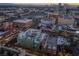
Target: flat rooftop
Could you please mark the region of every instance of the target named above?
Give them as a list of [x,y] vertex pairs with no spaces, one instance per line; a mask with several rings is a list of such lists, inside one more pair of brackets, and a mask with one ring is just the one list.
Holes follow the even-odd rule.
[[28,19],[24,20],[14,20],[13,22],[23,23],[27,23],[31,21],[32,20],[26,20]]

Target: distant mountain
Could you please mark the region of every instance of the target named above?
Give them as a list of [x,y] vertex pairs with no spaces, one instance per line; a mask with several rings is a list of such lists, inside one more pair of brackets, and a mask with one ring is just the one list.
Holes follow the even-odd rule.
[[52,6],[52,4],[44,3],[17,3],[16,5],[19,7],[47,7]]
[[15,7],[16,5],[17,4],[9,3],[0,3],[0,7],[3,7],[1,8],[6,7]]
[[2,8],[6,7],[4,8],[11,7],[45,7],[46,5],[46,7],[52,4],[40,3],[32,3],[34,4],[30,3],[0,3],[0,9],[2,6]]

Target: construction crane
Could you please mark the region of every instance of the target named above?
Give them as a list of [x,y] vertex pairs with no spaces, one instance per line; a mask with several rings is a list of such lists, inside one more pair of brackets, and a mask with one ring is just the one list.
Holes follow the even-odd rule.
[[52,17],[55,19],[55,27],[56,25],[55,29],[58,30],[58,20],[60,19],[58,19],[60,16],[60,11],[59,11],[61,7],[62,4],[60,2],[58,7],[56,7],[56,11],[54,13],[50,13],[48,16],[49,18]]

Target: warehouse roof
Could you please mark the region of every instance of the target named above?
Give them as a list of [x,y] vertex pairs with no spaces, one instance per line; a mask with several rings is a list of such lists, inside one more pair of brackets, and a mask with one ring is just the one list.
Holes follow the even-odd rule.
[[14,20],[13,22],[23,23],[27,23],[31,21],[32,20]]

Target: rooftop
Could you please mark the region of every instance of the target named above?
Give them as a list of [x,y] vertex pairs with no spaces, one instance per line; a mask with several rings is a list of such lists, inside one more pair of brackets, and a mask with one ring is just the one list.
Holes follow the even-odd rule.
[[32,20],[15,20],[12,22],[24,23],[30,22]]

